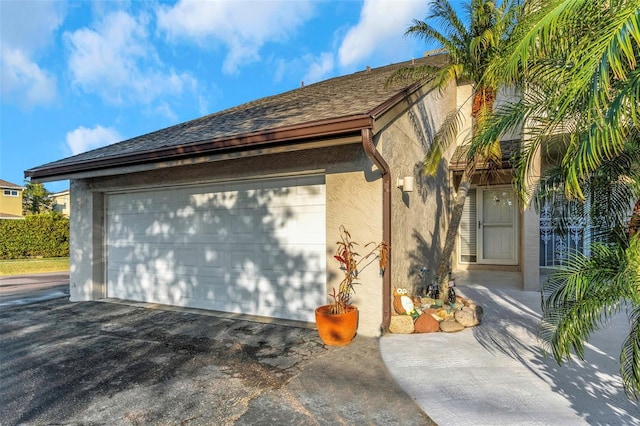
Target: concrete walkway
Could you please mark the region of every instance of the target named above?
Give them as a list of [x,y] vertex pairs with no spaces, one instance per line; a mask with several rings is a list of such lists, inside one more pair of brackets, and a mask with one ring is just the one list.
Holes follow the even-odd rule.
[[465,275],[457,275],[458,293],[474,300],[484,308],[485,317],[481,325],[455,334],[436,333],[428,334],[396,335],[388,334],[380,339],[382,358],[397,382],[439,426],[456,425],[640,425],[640,405],[631,402],[626,398],[620,381],[618,359],[621,345],[628,330],[628,322],[624,313],[617,316],[607,328],[593,335],[586,349],[586,360],[572,362],[559,367],[552,359],[542,355],[536,336],[536,328],[540,319],[540,293],[520,291],[519,273],[484,271]]

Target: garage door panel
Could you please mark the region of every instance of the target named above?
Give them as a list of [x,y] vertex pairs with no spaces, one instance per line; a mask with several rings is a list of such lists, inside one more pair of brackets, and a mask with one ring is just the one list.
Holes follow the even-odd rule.
[[107,288],[109,297],[258,315],[313,321],[315,307],[325,302],[325,271],[326,259],[325,236],[325,189],[323,176],[252,181],[109,195],[107,199]]
[[271,271],[286,279],[293,275],[308,273],[324,274],[325,268],[325,262],[323,257],[310,257],[305,254],[309,252],[319,252],[324,249],[324,245],[309,246],[302,248],[296,245],[280,247],[276,250],[264,250],[262,253],[262,260],[261,267],[266,271]]
[[272,238],[275,236],[279,242],[294,244],[325,244],[325,235],[324,226],[320,227],[317,225],[324,222],[325,218],[325,211],[324,206],[304,206],[296,208],[295,213],[279,207],[273,209],[274,214],[268,217],[263,218],[262,233],[267,235]]

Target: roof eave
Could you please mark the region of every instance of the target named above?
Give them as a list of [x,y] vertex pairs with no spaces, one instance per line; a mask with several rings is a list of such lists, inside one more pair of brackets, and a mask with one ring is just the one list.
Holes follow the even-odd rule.
[[153,163],[173,159],[180,159],[239,151],[247,149],[266,148],[298,141],[336,137],[346,134],[360,132],[363,128],[372,128],[372,117],[367,114],[363,114],[319,121],[236,135],[224,138],[206,140],[158,149],[119,155],[113,155],[108,157],[49,166],[42,166],[24,171],[25,177],[35,180],[52,180],[59,176],[66,176],[91,170],[102,170],[115,167],[130,166],[145,163]]

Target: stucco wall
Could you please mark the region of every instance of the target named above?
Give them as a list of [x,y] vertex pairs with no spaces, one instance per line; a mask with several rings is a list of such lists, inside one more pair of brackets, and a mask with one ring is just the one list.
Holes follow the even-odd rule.
[[[418,274],[422,266],[435,271],[441,254],[449,216],[450,198],[448,171],[449,151],[435,176],[427,176],[422,173],[422,162],[432,142],[433,136],[449,112],[456,108],[456,91],[453,87],[442,94],[431,92],[426,94],[404,114],[394,121],[380,134],[378,147],[389,164],[392,178],[392,286],[399,288],[406,288],[412,292],[420,292],[423,285]],[[396,186],[396,179],[413,176],[415,184],[413,192],[404,192]]]
[[6,188],[6,190],[18,192],[18,196],[3,195],[5,188],[0,188],[0,213],[2,213],[17,216],[22,216],[22,189]]
[[[105,296],[102,256],[104,213],[104,196],[105,192],[189,184],[197,184],[236,179],[270,177],[312,172],[325,174],[327,198],[326,215],[327,241],[327,291],[342,280],[338,262],[333,259],[340,224],[344,224],[358,242],[380,241],[382,237],[381,177],[364,153],[360,144],[328,148],[207,163],[107,177],[71,181],[72,207],[71,226],[71,301],[98,299]],[[379,336],[382,317],[382,280],[374,264],[360,275],[363,285],[357,287],[354,302],[360,309],[359,335]]]
[[70,216],[70,301],[83,301],[94,300],[105,297],[103,262],[102,254],[103,246],[104,212],[104,193],[97,191],[93,191],[87,181],[72,180],[70,184],[71,192],[71,203],[73,212],[78,214]]

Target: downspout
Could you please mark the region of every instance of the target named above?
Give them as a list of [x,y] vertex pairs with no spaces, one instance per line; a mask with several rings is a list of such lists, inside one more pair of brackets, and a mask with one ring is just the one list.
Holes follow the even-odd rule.
[[384,334],[389,328],[391,317],[391,252],[392,248],[391,239],[391,179],[390,170],[388,164],[374,145],[372,132],[372,128],[365,128],[361,130],[362,136],[362,144],[364,151],[377,167],[382,175],[383,183],[383,197],[382,201],[383,207],[383,239],[389,246],[389,257],[386,269],[383,276],[383,321],[381,327]]

